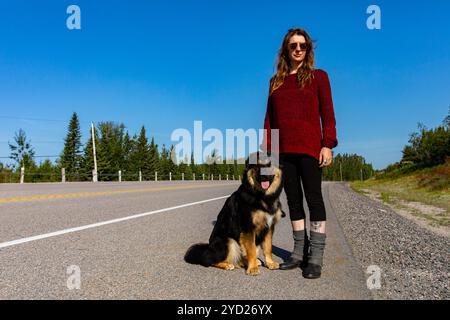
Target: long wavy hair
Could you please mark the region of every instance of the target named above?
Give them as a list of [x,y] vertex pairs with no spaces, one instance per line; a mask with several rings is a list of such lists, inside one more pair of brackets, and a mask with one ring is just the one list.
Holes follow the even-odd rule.
[[314,77],[314,42],[307,32],[303,29],[299,28],[289,29],[284,38],[280,49],[279,49],[276,63],[277,67],[277,71],[271,79],[269,94],[271,94],[282,85],[286,76],[288,76],[291,69],[289,55],[290,55],[289,48],[289,41],[292,36],[297,35],[301,35],[304,37],[308,47],[302,64],[298,70],[297,77],[297,82],[300,87],[303,87],[306,83],[310,83]]

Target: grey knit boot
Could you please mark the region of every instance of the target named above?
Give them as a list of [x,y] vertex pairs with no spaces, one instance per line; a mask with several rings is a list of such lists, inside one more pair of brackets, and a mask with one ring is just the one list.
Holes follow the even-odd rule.
[[298,260],[303,260],[303,252],[304,248],[306,231],[305,230],[301,230],[299,231],[293,231],[294,244],[294,248],[292,253],[291,256],[292,257]]
[[310,279],[315,279],[321,277],[321,271],[323,264],[323,258],[325,246],[326,238],[326,234],[322,233],[319,233],[312,231],[310,233],[310,249],[308,257],[308,262],[307,266],[303,270],[303,277]]
[[288,270],[293,269],[299,267],[304,263],[304,259],[307,255],[307,246],[308,240],[306,230],[302,230],[298,231],[293,231],[294,244],[294,248],[290,256],[285,262],[281,263],[279,269],[282,270]]

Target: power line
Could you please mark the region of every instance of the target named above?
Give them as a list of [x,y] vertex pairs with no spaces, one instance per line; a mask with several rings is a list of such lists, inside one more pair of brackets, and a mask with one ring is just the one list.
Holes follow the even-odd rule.
[[[1,116],[0,114],[0,119],[6,119],[19,120],[32,121],[51,122],[62,122],[69,123],[70,121],[70,119],[64,119],[66,120],[60,119],[56,119],[38,118],[26,118],[22,117],[6,116]],[[80,119],[79,118],[79,123],[87,124],[88,122],[90,125],[90,122],[86,121],[80,121]]]
[[[64,143],[64,141],[35,141],[31,140],[31,141],[33,144],[38,143]],[[0,141],[0,143],[9,143],[12,141]]]
[[[18,120],[33,121],[52,122],[61,122],[70,123],[70,119],[64,119],[66,120],[60,119],[56,119],[36,118],[28,118],[20,117],[8,116],[4,116],[0,115],[0,119],[7,119]],[[91,122],[89,121],[83,121],[78,118],[78,122],[81,124],[89,124],[90,126]],[[107,122],[122,123],[122,121],[110,120],[109,121],[105,121]]]
[[[59,155],[56,155],[52,156],[33,156],[33,158],[53,158],[60,157]],[[12,159],[11,157],[7,156],[0,156],[0,159]]]
[[[70,123],[70,119],[64,119],[66,120],[58,119],[34,118],[28,118],[9,116],[4,116],[0,115],[0,119],[24,120],[31,121],[55,122],[61,122]],[[161,133],[157,132],[153,132],[152,137],[161,137],[166,138],[170,137],[170,134],[161,132]],[[94,121],[94,123],[108,122],[112,122],[118,124],[124,124],[122,120],[109,120],[105,121]],[[91,121],[81,121],[79,117],[77,121],[81,124],[87,124],[91,125]],[[128,132],[128,126],[125,126]],[[139,132],[139,127],[138,130]]]
[[38,121],[55,122],[68,122],[67,120],[53,119],[34,118],[26,118],[18,117],[4,116],[0,116],[0,118],[5,119],[23,120],[34,121]]

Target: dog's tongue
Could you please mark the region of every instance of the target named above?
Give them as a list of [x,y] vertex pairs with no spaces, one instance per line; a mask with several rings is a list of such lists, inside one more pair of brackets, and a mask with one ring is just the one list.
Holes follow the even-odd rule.
[[261,185],[263,189],[268,189],[270,185],[270,182],[268,181],[265,181],[261,182]]

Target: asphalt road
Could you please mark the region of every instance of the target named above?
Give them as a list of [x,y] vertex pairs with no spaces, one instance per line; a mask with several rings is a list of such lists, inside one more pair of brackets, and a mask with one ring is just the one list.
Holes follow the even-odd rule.
[[[186,250],[192,243],[207,242],[215,219],[225,200],[239,186],[237,181],[182,181],[162,182],[89,183],[0,185],[0,299],[277,299],[371,299],[372,295],[366,285],[366,276],[356,261],[328,198],[329,189],[337,186],[332,183],[323,183],[323,192],[328,215],[327,230],[327,245],[322,279],[308,280],[302,278],[300,269],[286,271],[262,269],[261,275],[254,277],[246,275],[243,269],[228,271],[186,264],[183,259]],[[280,262],[287,257],[293,245],[289,218],[283,218],[276,227],[274,239],[274,259]],[[80,289],[69,289],[67,280],[73,280],[75,274],[69,266],[78,266],[80,273]],[[283,207],[287,209],[284,192],[282,198]]]

